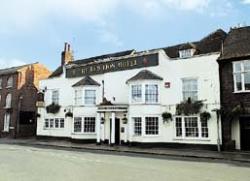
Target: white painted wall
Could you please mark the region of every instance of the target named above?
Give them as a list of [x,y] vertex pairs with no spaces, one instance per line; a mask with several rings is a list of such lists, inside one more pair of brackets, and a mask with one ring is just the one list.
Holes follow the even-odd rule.
[[[105,83],[105,97],[110,100],[115,104],[129,104],[128,113],[128,126],[131,125],[131,118],[137,116],[144,117],[148,115],[154,115],[159,117],[160,121],[160,134],[157,136],[150,136],[134,137],[131,129],[127,136],[131,141],[146,142],[162,142],[185,143],[208,144],[217,144],[216,114],[212,112],[212,117],[209,121],[209,139],[175,139],[175,134],[174,121],[167,123],[163,123],[161,116],[162,112],[167,111],[175,115],[175,105],[182,101],[182,79],[193,77],[198,78],[198,87],[199,91],[198,96],[198,100],[207,100],[203,103],[207,104],[206,110],[210,112],[216,108],[220,108],[219,74],[219,69],[216,61],[219,56],[219,53],[210,54],[201,56],[196,56],[186,59],[169,59],[164,52],[160,50],[159,53],[159,66],[151,67],[146,68],[164,79],[163,81],[157,81],[159,88],[160,100],[159,104],[154,105],[136,104],[132,104],[130,101],[130,84],[125,83],[127,80],[145,68],[128,70],[116,72],[111,72],[100,75],[96,75],[90,76],[95,80],[101,84],[103,79]],[[45,96],[45,104],[48,105],[51,103],[51,91],[54,89],[59,89],[60,98],[59,102],[62,107],[61,112],[54,116],[59,117],[63,117],[64,115],[63,109],[71,105],[74,105],[74,89],[72,85],[79,81],[82,77],[66,79],[64,74],[59,77],[40,81],[40,88],[48,87]],[[65,130],[61,131],[47,130],[43,130],[44,119],[54,115],[46,114],[45,109],[39,108],[41,115],[38,121],[37,135],[50,136],[59,136],[84,139],[95,138],[95,135],[80,135],[82,136],[72,134],[72,120],[69,120],[69,123],[65,124]],[[88,115],[92,116],[96,116],[97,107],[83,107],[74,107],[74,116],[84,116]],[[106,114],[105,129],[105,138],[109,139],[109,132],[110,127],[109,122],[109,115]],[[101,86],[97,88],[97,104],[101,103],[102,88]],[[164,88],[164,82],[171,82],[171,88]],[[125,134],[120,134],[123,139]]]

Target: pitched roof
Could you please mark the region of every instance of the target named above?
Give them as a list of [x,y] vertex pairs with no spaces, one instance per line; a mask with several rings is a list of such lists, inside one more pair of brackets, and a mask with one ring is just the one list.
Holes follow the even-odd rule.
[[199,41],[192,42],[188,43],[185,43],[173,46],[163,48],[166,54],[171,58],[178,58],[179,56],[179,50],[181,50],[184,48],[190,48],[190,46],[195,47],[197,51],[196,50],[195,55],[205,54],[210,53],[216,52],[220,52],[222,43],[226,37],[227,34],[221,29],[219,29],[205,37]]
[[31,64],[27,64],[20,66],[13,67],[4,69],[0,69],[0,75],[14,74],[15,73],[16,73],[19,69],[32,65],[37,63],[33,63]]
[[73,85],[72,87],[84,86],[87,85],[100,86],[100,84],[89,76],[85,76],[85,77]]
[[226,60],[236,58],[250,57],[250,26],[246,26],[248,27],[235,28],[230,30],[227,37],[224,42],[223,47],[222,53],[220,58],[218,59],[221,60]]
[[143,70],[141,71],[131,78],[127,80],[127,82],[141,80],[163,80],[163,78],[155,74],[148,70]]
[[58,77],[63,73],[63,66],[60,66],[53,72],[52,73],[49,77],[49,78]]

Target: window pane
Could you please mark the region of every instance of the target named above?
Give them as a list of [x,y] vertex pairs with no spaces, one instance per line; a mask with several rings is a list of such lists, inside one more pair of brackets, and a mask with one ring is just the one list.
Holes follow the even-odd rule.
[[96,103],[96,91],[94,90],[85,90],[85,104],[90,105],[95,105]]
[[132,100],[136,102],[140,102],[142,98],[142,86],[140,85],[132,85]]
[[75,105],[82,105],[82,90],[75,90]]
[[246,61],[244,61],[244,71],[250,71],[250,61],[248,60]]
[[242,82],[241,75],[242,74],[239,73],[235,74],[236,88],[237,91],[242,90]]
[[45,119],[45,128],[49,128],[49,119]]
[[52,90],[52,103],[57,104],[59,104],[59,91],[58,90],[54,90],[53,92]]
[[60,119],[60,128],[64,128],[64,119]]
[[142,121],[140,117],[135,117],[134,119],[133,117],[134,123],[134,135],[140,136],[142,133]]
[[82,128],[82,118],[80,117],[75,117],[74,120],[74,132],[81,132]]
[[53,128],[54,126],[54,119],[50,119],[50,128]]
[[159,133],[159,126],[158,117],[146,117],[145,121],[145,125],[146,135],[158,135]]
[[197,137],[199,136],[198,125],[198,121],[197,117],[186,117],[184,118],[185,122],[185,129],[186,135],[184,136],[189,137]]
[[176,137],[182,137],[182,118],[181,117],[177,117],[176,120]]
[[244,74],[245,84],[245,90],[250,90],[250,72]]
[[198,100],[198,83],[197,79],[184,79],[182,80],[183,82],[182,81],[183,88],[182,86],[183,90],[183,100],[185,101],[189,99],[190,97],[190,99],[195,101]]
[[234,72],[241,72],[241,62],[234,62]]
[[157,103],[158,101],[158,85],[146,85],[145,90],[146,88],[145,93],[145,99],[146,103]]
[[207,138],[208,138],[209,134],[208,133],[208,127],[207,120],[202,120],[201,123],[201,133],[202,137]]
[[95,117],[85,117],[84,120],[84,132],[87,133],[95,133],[95,126],[96,128],[95,123]]
[[55,121],[55,128],[59,128],[59,119],[56,118]]

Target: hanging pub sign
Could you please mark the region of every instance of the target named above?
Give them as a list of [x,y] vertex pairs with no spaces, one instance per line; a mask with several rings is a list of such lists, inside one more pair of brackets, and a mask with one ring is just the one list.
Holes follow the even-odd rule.
[[115,60],[106,62],[102,62],[98,63],[99,62],[93,63],[88,65],[88,64],[85,65],[83,64],[77,67],[73,67],[69,68],[66,69],[66,76],[67,78],[80,77],[88,75],[92,75],[101,74],[108,72],[111,72],[120,71],[133,69],[146,67],[157,66],[159,63],[158,57],[158,53],[154,53],[156,54],[152,54],[134,57],[123,59]]

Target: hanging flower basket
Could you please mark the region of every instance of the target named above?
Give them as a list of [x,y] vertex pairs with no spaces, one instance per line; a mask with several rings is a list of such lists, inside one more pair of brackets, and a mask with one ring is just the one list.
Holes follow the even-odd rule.
[[198,114],[203,106],[204,105],[202,101],[192,101],[191,99],[187,99],[189,100],[182,102],[176,106],[176,114],[179,115],[187,115],[187,116],[189,115]]
[[65,117],[69,117],[73,118],[73,113],[69,111],[69,113],[68,111],[65,115]]
[[162,114],[162,118],[164,122],[169,122],[167,121],[172,120],[172,114],[168,112],[163,112]]
[[123,119],[122,117],[123,124],[127,124],[128,119],[125,117]]
[[210,119],[211,118],[211,114],[208,112],[205,111],[201,113],[200,116],[200,118],[203,122],[203,120],[206,121]]
[[49,105],[46,107],[46,109],[47,113],[51,113],[55,114],[59,112],[61,107],[60,105],[53,103]]

